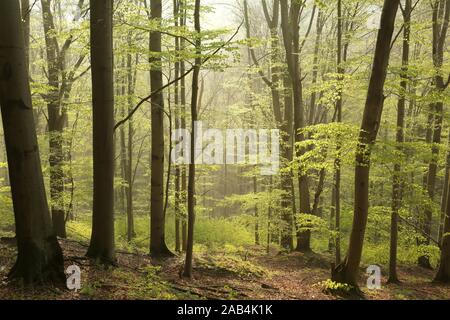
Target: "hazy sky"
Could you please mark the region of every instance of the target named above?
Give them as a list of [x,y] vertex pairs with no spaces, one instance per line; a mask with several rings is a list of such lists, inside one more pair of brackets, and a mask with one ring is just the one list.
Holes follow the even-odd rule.
[[204,26],[209,29],[223,28],[236,26],[237,18],[235,13],[237,5],[237,0],[204,0],[203,4],[214,8],[214,12],[209,13],[205,17]]

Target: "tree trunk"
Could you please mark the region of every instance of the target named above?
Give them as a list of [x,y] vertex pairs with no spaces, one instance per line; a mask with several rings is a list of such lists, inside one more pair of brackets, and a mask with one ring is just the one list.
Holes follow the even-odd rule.
[[31,9],[29,0],[21,0],[21,16],[23,24],[23,30],[25,46],[27,67],[29,70],[29,62],[30,56],[29,52],[30,42],[30,17],[31,13],[30,11]]
[[[287,170],[287,172],[281,172],[281,187],[284,192],[281,198],[281,218],[282,222],[281,235],[281,247],[287,250],[292,251],[294,248],[293,229],[294,223],[294,217],[296,213],[295,206],[293,172],[292,170]],[[286,74],[283,79],[285,88],[284,99],[284,121],[281,129],[282,135],[281,158],[282,164],[284,161],[284,166],[288,166],[293,159],[293,143],[295,139],[293,137],[293,114],[292,91],[292,87],[288,77]]]
[[389,63],[391,43],[394,29],[396,16],[400,1],[398,0],[385,0],[381,20],[381,26],[379,31],[377,40],[374,60],[359,139],[358,151],[356,156],[355,185],[354,216],[348,252],[346,259],[332,270],[332,279],[337,282],[344,283],[357,287],[357,283],[366,227],[367,223],[369,202],[369,178],[371,150],[376,140],[379,129],[384,102],[383,91],[387,73],[387,68]]
[[[441,213],[439,222],[438,239],[439,243],[442,244],[446,215],[447,195],[448,197],[449,190],[448,186],[450,177],[450,151],[447,153],[446,166],[444,182],[444,186],[442,195],[441,204]],[[449,140],[448,146],[450,150],[450,135],[449,133],[448,142]]]
[[[258,205],[256,204],[254,208],[254,214],[255,222],[254,226],[255,226],[254,230],[255,234],[255,245],[260,245],[260,239],[259,216]],[[257,176],[253,176],[253,191],[256,198],[257,195],[257,191],[258,193],[257,186]]]
[[[130,241],[135,237],[134,221],[133,206],[133,142],[134,133],[133,120],[131,117],[128,122],[128,145],[127,149],[128,153],[127,160],[127,170],[126,175],[128,187],[127,192],[127,240]],[[127,79],[128,89],[127,87],[128,95],[128,111],[130,114],[134,106],[133,105],[133,98],[135,91],[136,76],[133,77],[132,67],[133,69],[132,57],[131,53],[127,53]],[[133,46],[132,45],[132,35],[130,31],[127,36],[127,42],[129,47]],[[137,68],[137,64],[135,67]]]
[[[174,203],[175,207],[174,209],[175,213],[175,251],[180,253],[181,249],[181,200],[180,196],[181,186],[181,174],[180,165],[175,165],[175,199]],[[174,85],[174,93],[175,115],[175,130],[180,130],[180,105],[179,101],[180,95],[180,83],[178,80]],[[173,0],[174,20],[175,29],[179,27],[180,4],[178,0]],[[175,78],[177,78],[180,76],[180,61],[175,61]],[[178,55],[180,48],[180,38],[175,36],[175,50]]]
[[[299,23],[301,8],[301,4],[294,0],[290,4],[290,9],[287,1],[281,1],[281,23],[289,75],[291,80],[293,95],[294,119],[294,130],[295,142],[301,142],[305,140],[305,134],[299,131],[305,127],[305,116],[303,100],[303,87],[301,79],[301,71],[299,57],[300,52],[299,39]],[[300,201],[300,214],[309,215],[311,211],[309,188],[309,180],[305,168],[300,166],[298,174],[299,193]],[[296,251],[306,252],[311,250],[310,246],[311,230],[302,231],[300,225],[300,229],[297,233],[297,242]],[[302,156],[305,152],[304,148],[300,148],[297,152],[297,157]]]
[[[164,202],[164,97],[162,91],[151,97],[151,112],[152,140],[151,185],[151,226],[150,253],[153,257],[170,256],[172,255],[165,242],[165,225]],[[151,65],[150,78],[152,91],[163,87],[162,60],[160,56],[150,58]],[[157,54],[161,52],[161,32],[155,31],[150,32],[150,51]],[[151,0],[151,18],[159,21],[157,25],[160,25],[160,20],[162,17],[162,0]]]
[[[408,78],[410,43],[410,29],[412,5],[412,0],[406,0],[403,12],[404,22],[404,27],[402,57],[402,64],[400,90],[400,96],[397,108],[397,118],[396,137],[397,149],[400,154],[403,154],[403,144],[405,141],[404,135],[405,123],[406,98]],[[390,243],[389,277],[388,282],[391,283],[398,283],[399,281],[397,273],[397,258],[398,236],[398,229],[399,211],[401,207],[403,195],[403,183],[401,161],[394,164],[393,186],[392,203]]]
[[[341,263],[341,244],[340,246],[341,238],[340,229],[341,207],[341,150],[341,146],[338,140],[336,149],[337,156],[334,162],[335,171],[334,174],[334,183],[332,195],[334,198],[332,202],[334,203],[334,231],[336,232],[335,243],[335,264],[338,265]],[[339,76],[338,80],[342,83],[345,74],[345,70],[342,64],[345,60],[345,57],[343,60],[343,22],[342,1],[338,0],[337,49],[337,71]],[[338,98],[336,102],[336,119],[337,123],[342,123],[343,95],[343,87],[339,88]],[[335,139],[340,140],[339,136]]]
[[114,123],[114,96],[113,73],[113,53],[112,20],[113,0],[90,0],[91,57],[92,77],[93,122],[93,213],[92,234],[87,256],[96,259],[105,264],[115,264],[114,219],[114,147],[113,143]]
[[[319,53],[320,45],[323,29],[324,23],[322,17],[322,10],[319,9],[316,25],[316,37],[314,45],[313,63],[312,84],[313,88],[317,83],[319,71]],[[314,88],[311,96],[309,112],[309,118],[308,122],[310,126],[315,124],[316,107],[317,97],[317,92]],[[340,36],[342,40],[342,33]],[[339,31],[338,36],[339,38]]]
[[[184,76],[180,81],[180,121],[181,129],[186,129],[186,80]],[[182,164],[181,169],[181,173],[180,200],[183,208],[185,208],[187,203],[187,177],[186,166]],[[186,253],[187,247],[187,215],[184,209],[181,213],[182,222],[181,220],[181,243],[182,251]],[[180,26],[182,27],[186,26],[186,19],[187,17],[185,9],[180,12]],[[180,63],[180,74],[184,74],[186,70],[185,63],[184,59]],[[185,49],[185,39],[181,37],[180,42],[180,49],[183,50]]]
[[57,283],[64,283],[65,278],[62,252],[52,227],[44,185],[32,106],[23,33],[19,3],[18,1],[0,1],[0,71],[0,102],[8,164],[15,220],[18,254],[16,263],[9,274],[9,278],[22,279],[27,284],[50,282]]
[[64,204],[64,181],[63,162],[64,162],[63,141],[64,117],[61,106],[59,77],[61,66],[64,62],[59,60],[59,48],[56,37],[56,30],[54,24],[53,15],[51,11],[51,0],[41,0],[47,59],[48,84],[50,88],[50,91],[46,98],[47,102],[48,120],[49,149],[50,181],[50,188],[51,208],[53,224],[57,236],[64,238],[66,237],[65,223],[66,215]]
[[[434,280],[435,282],[446,283],[450,283],[450,192],[447,193],[446,205],[445,222],[443,231],[444,233],[441,250],[440,264],[439,265],[438,271]],[[446,181],[449,183],[450,181]]]
[[198,117],[197,111],[199,84],[199,76],[201,68],[202,60],[201,56],[202,52],[201,48],[202,44],[201,38],[200,11],[200,0],[195,0],[194,22],[197,35],[195,42],[196,52],[197,57],[196,57],[194,66],[192,82],[191,107],[191,126],[192,130],[191,135],[191,149],[189,169],[188,196],[188,228],[187,243],[186,258],[183,275],[188,278],[192,278],[193,249],[194,241],[195,209],[195,175],[196,171],[195,160],[195,146],[196,136],[194,128]]
[[[433,37],[433,64],[436,71],[434,78],[435,91],[441,94],[445,89],[445,83],[441,72],[443,64],[445,44],[449,25],[450,11],[450,0],[437,0],[432,3]],[[444,104],[441,99],[433,104],[434,108],[435,118],[433,134],[432,159],[429,165],[427,181],[427,192],[432,202],[435,197],[436,177],[438,168],[439,152],[439,146],[441,142]],[[423,219],[423,232],[430,237],[432,233],[432,208],[426,206]],[[419,256],[418,263],[422,267],[432,269],[429,258],[429,256]],[[430,240],[428,236],[424,243],[426,245],[430,245]]]

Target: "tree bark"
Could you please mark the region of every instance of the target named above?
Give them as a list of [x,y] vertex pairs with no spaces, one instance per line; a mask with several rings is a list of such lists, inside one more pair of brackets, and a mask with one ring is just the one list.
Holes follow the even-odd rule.
[[[168,248],[165,241],[165,225],[164,202],[164,97],[162,91],[151,98],[151,116],[152,140],[151,185],[151,225],[150,254],[154,257],[158,257],[171,256],[172,254]],[[161,53],[161,32],[153,30],[150,34],[150,51],[156,55],[150,59],[151,65],[150,78],[152,91],[163,87],[162,60],[158,54]],[[151,19],[158,21],[158,25],[161,26],[162,12],[162,0],[151,0],[150,4],[151,8]]]
[[376,140],[379,129],[384,102],[383,90],[387,74],[387,68],[389,63],[391,44],[395,23],[396,16],[400,1],[398,0],[385,0],[381,20],[381,26],[379,31],[376,45],[374,61],[369,86],[363,117],[356,158],[355,179],[355,187],[354,216],[348,252],[347,256],[344,261],[332,270],[332,279],[337,282],[349,284],[357,288],[357,283],[366,227],[367,223],[369,202],[369,178],[371,150]]
[[23,24],[24,44],[25,42],[26,57],[27,67],[29,70],[29,63],[30,55],[29,51],[30,43],[30,24],[31,20],[30,19],[31,12],[30,11],[31,9],[29,0],[21,0],[21,16]]
[[[410,29],[412,6],[412,0],[406,0],[403,12],[404,24],[402,58],[401,83],[400,81],[400,96],[397,107],[397,118],[396,137],[397,149],[400,154],[403,154],[403,144],[405,141],[404,133],[405,125],[406,99],[408,80],[410,41]],[[399,279],[397,273],[397,258],[398,236],[398,229],[399,211],[402,204],[404,179],[402,177],[402,171],[401,160],[394,164],[393,186],[392,203],[391,223],[390,242],[389,278],[388,283],[399,283]]]
[[[335,243],[335,264],[337,265],[341,263],[341,244],[340,246],[341,238],[340,230],[341,228],[340,224],[341,216],[341,145],[338,140],[336,149],[337,156],[334,162],[335,171],[334,174],[334,182],[332,196],[335,198],[331,201],[335,204],[333,208],[334,214],[334,231],[336,232]],[[343,20],[342,1],[338,0],[338,6],[337,45],[337,64],[338,80],[342,83],[345,74],[345,70],[342,64],[345,60],[345,57],[343,60]],[[343,98],[342,87],[339,88],[338,98],[336,102],[336,122],[341,124],[342,120]],[[340,140],[339,136],[335,139]]]
[[[288,68],[288,72],[291,80],[293,96],[294,120],[294,130],[295,142],[301,142],[305,140],[305,135],[300,130],[305,127],[305,114],[303,100],[303,85],[301,79],[301,73],[299,56],[300,52],[299,37],[299,23],[301,8],[300,2],[292,0],[289,7],[288,1],[281,1],[281,24]],[[311,213],[309,186],[309,180],[304,166],[300,165],[298,177],[300,204],[300,214],[307,215]],[[297,233],[297,242],[296,251],[306,252],[311,250],[310,246],[311,230],[304,231],[300,230]],[[305,152],[304,148],[299,148],[296,153],[298,157],[302,156]]]
[[[444,283],[450,283],[450,192],[447,193],[446,205],[445,222],[443,230],[444,235],[442,241],[440,262],[438,270],[434,280],[435,282]],[[446,181],[449,183],[450,181]]]
[[113,48],[112,25],[113,0],[90,0],[91,57],[92,77],[93,122],[93,213],[92,234],[87,256],[96,259],[105,264],[115,264],[114,218],[114,146],[113,142],[114,126],[114,96],[113,73]]
[[17,261],[9,274],[9,278],[22,279],[27,284],[52,282],[60,284],[65,281],[63,258],[62,252],[52,227],[45,190],[35,126],[33,118],[33,112],[26,59],[26,56],[19,1],[0,1],[0,71],[0,102],[9,172],[16,228],[17,246],[18,252]]
[[[180,123],[181,129],[186,129],[186,79],[184,76],[180,81]],[[180,197],[181,207],[185,208],[187,204],[187,175],[186,166],[182,165],[180,169],[181,171],[181,176]],[[187,247],[187,215],[184,209],[183,211],[182,209],[181,214],[182,221],[181,222],[181,243],[182,251],[186,253]],[[184,10],[180,10],[180,26],[182,27],[186,26],[186,22],[187,16],[185,8]],[[180,74],[184,74],[186,70],[185,63],[184,59],[180,63]],[[183,50],[185,49],[185,42],[184,38],[180,38],[180,49]]]
[[[433,64],[436,71],[434,78],[435,93],[441,94],[445,89],[445,82],[441,72],[443,64],[445,44],[449,25],[450,9],[450,0],[437,0],[432,2],[433,38]],[[432,202],[435,197],[436,179],[438,167],[439,153],[439,146],[441,142],[444,105],[443,100],[441,99],[433,104],[435,114],[432,144],[432,158],[429,165],[427,180],[427,192]],[[426,206],[423,218],[423,232],[431,237],[432,229],[432,208]],[[418,262],[419,266],[430,269],[432,268],[430,261],[429,256],[424,255],[419,257]],[[430,240],[428,237],[422,244],[430,245]]]
[[[181,208],[181,198],[180,194],[181,190],[181,172],[180,165],[175,165],[175,209],[175,252],[181,252],[181,221],[182,223],[181,215],[182,217]],[[180,83],[178,80],[174,85],[174,93],[175,115],[175,130],[180,130]],[[178,28],[180,24],[180,1],[175,0],[173,1],[174,17],[174,21],[175,28]],[[180,61],[178,61],[179,57],[177,56],[177,60],[175,63],[175,78],[178,78],[180,75]],[[177,55],[179,54],[180,50],[180,38],[175,36],[175,50]]]
[[[135,237],[134,218],[133,207],[133,185],[134,181],[133,176],[133,143],[134,131],[133,120],[131,117],[128,122],[128,144],[127,149],[128,153],[127,158],[127,170],[126,175],[128,187],[127,192],[127,240],[130,241]],[[128,52],[127,57],[127,82],[128,86],[127,90],[128,100],[127,98],[128,106],[128,112],[130,113],[134,107],[133,102],[133,97],[135,92],[136,74],[133,77],[133,69],[132,54]],[[128,32],[127,39],[128,46],[131,47],[133,41],[131,32]],[[137,64],[135,67],[137,68]]]
[[194,128],[198,117],[197,111],[199,84],[199,77],[201,68],[202,60],[201,56],[202,50],[200,15],[200,0],[195,0],[194,20],[195,30],[197,34],[195,42],[196,52],[196,56],[193,73],[192,83],[191,106],[191,126],[192,130],[191,135],[191,149],[189,169],[188,192],[188,227],[187,244],[186,257],[183,275],[188,278],[192,278],[193,251],[194,239],[195,211],[195,175],[196,171],[195,158],[195,146],[196,136]]
[[[254,217],[255,221],[254,225],[255,245],[260,245],[260,237],[259,218],[259,213],[258,206],[259,205],[255,204],[254,209]],[[256,198],[258,190],[257,187],[257,176],[253,176],[253,191]]]
[[[446,166],[444,181],[444,186],[441,201],[441,213],[439,223],[438,237],[438,241],[442,244],[446,216],[446,212],[447,198],[449,190],[448,185],[450,177],[450,151],[448,153],[447,151]],[[450,150],[450,134],[449,133],[448,142],[448,146]]]
[[48,122],[49,148],[50,182],[50,188],[51,208],[53,224],[57,236],[64,238],[66,237],[65,223],[66,215],[64,204],[64,178],[63,165],[64,159],[63,146],[64,115],[61,107],[59,78],[61,70],[61,66],[64,62],[60,61],[59,52],[59,46],[56,37],[56,31],[53,16],[51,9],[51,0],[41,0],[47,59],[48,84],[50,88],[50,91],[46,98],[47,102]]

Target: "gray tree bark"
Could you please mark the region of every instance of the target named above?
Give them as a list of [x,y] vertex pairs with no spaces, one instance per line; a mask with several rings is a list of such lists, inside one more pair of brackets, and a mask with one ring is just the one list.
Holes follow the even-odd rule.
[[112,27],[113,0],[90,0],[90,6],[91,18],[90,22],[91,34],[92,95],[93,103],[93,164],[94,168],[93,175],[93,219],[91,240],[87,255],[105,264],[115,264],[114,217],[114,145],[113,141],[114,127],[114,97],[113,74],[113,50]]
[[49,282],[60,283],[65,280],[64,268],[62,252],[52,227],[44,185],[35,126],[33,118],[33,112],[26,59],[26,55],[19,2],[18,0],[0,1],[0,102],[7,155],[16,229],[18,254],[16,263],[9,274],[10,278],[22,279],[26,284]]

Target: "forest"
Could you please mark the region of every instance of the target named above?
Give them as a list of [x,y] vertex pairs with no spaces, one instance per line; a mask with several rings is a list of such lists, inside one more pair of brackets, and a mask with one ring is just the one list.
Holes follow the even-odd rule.
[[0,16],[0,300],[449,300],[450,292],[450,0],[0,0]]

